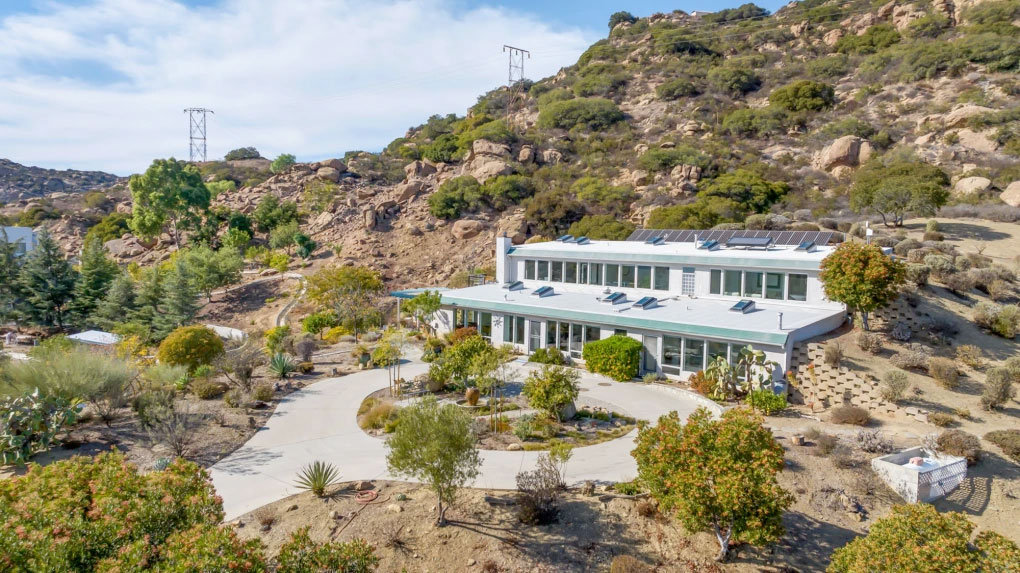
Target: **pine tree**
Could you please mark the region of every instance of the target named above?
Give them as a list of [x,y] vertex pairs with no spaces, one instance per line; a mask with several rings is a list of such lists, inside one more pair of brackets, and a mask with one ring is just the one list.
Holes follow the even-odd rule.
[[163,338],[175,329],[192,321],[198,310],[197,291],[186,267],[179,262],[167,276],[164,283],[165,293],[162,303],[158,307],[159,311],[153,321],[153,331],[158,338]]
[[26,316],[33,322],[43,325],[54,325],[63,328],[73,296],[76,280],[76,273],[48,232],[44,229],[39,234],[36,248],[27,255],[19,273],[18,282],[23,293],[22,303]]
[[159,313],[159,306],[165,294],[164,285],[165,279],[164,274],[159,266],[153,266],[143,270],[136,292],[135,301],[135,309],[130,318],[135,322],[147,325],[151,325]]
[[17,310],[17,305],[19,298],[19,285],[17,279],[20,269],[20,260],[15,254],[15,245],[9,242],[5,231],[0,226],[0,323],[5,323],[12,320],[17,321],[19,317]]
[[77,323],[84,324],[90,315],[105,298],[113,280],[118,276],[119,269],[115,262],[110,259],[102,242],[98,237],[92,237],[86,240],[82,253],[79,268],[79,278],[75,288],[72,306]]
[[135,285],[129,274],[123,273],[116,276],[110,285],[105,297],[97,305],[95,309],[89,317],[90,322],[105,330],[114,330],[115,325],[128,321],[136,309],[135,302]]

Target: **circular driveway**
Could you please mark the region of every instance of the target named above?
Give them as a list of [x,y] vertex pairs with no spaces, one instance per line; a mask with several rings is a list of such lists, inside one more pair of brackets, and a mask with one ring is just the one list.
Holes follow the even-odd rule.
[[[357,426],[357,411],[366,395],[389,386],[385,370],[375,369],[318,382],[283,398],[266,424],[244,445],[209,469],[218,494],[222,497],[227,521],[259,507],[299,492],[293,483],[303,466],[316,460],[330,462],[340,470],[343,480],[397,479],[386,471],[384,441],[367,434]],[[713,402],[690,392],[663,385],[613,382],[604,377],[582,371],[580,404],[603,406],[640,419],[653,421],[663,414],[676,410],[685,418],[703,404],[718,414],[722,409]],[[626,481],[636,477],[636,465],[630,454],[635,436],[633,431],[623,437],[591,446],[575,448],[566,469],[568,481],[575,483],[587,480],[602,482]],[[472,487],[493,489],[516,489],[515,474],[524,469],[533,469],[540,452],[483,450],[480,472]],[[401,375],[408,379],[427,371],[429,365],[416,361],[401,365]],[[521,378],[536,366],[520,361],[514,365],[521,371]]]

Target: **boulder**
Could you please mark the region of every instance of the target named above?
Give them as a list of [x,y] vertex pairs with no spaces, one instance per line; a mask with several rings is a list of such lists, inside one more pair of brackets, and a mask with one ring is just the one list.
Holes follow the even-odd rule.
[[970,177],[965,177],[956,182],[953,191],[956,196],[965,196],[983,192],[989,190],[992,183],[990,179],[983,177],[974,176]]
[[371,230],[375,229],[377,222],[377,217],[375,209],[371,208],[367,208],[362,211],[363,222],[365,230]]
[[968,119],[974,116],[995,111],[990,108],[972,104],[966,104],[946,114],[943,118],[943,126],[947,128],[963,127]]
[[334,168],[330,167],[320,167],[316,172],[316,177],[333,182],[338,182],[340,177],[340,171]]
[[323,167],[328,167],[336,170],[340,173],[347,172],[347,166],[339,159],[328,159],[318,162],[320,170]]
[[563,157],[561,152],[555,149],[546,149],[541,152],[541,163],[552,165],[556,165],[561,161]]
[[790,31],[794,38],[798,38],[805,34],[809,29],[809,21],[806,20],[800,23],[795,24],[790,27]]
[[415,177],[425,177],[436,172],[436,168],[432,165],[423,161],[419,160],[409,164],[404,167],[405,174],[408,180]]
[[477,139],[472,144],[472,156],[483,155],[489,155],[499,157],[510,157],[510,148],[508,145],[489,141],[484,139]]
[[397,197],[396,201],[401,203],[411,199],[426,188],[426,184],[422,181],[410,181],[397,185],[395,189],[397,193]]
[[1010,183],[1000,195],[1000,199],[1005,203],[1013,207],[1020,207],[1020,180],[1017,180]]
[[127,202],[123,202],[116,205],[115,210],[117,213],[126,214],[131,214],[133,211],[132,205]]
[[145,252],[146,248],[138,242],[136,238],[132,236],[126,236],[126,238],[114,239],[108,241],[103,244],[113,258],[129,258],[139,256]]
[[823,42],[828,46],[833,46],[842,38],[844,34],[843,30],[839,28],[836,28],[826,33],[823,37]]
[[472,238],[481,233],[485,229],[484,224],[476,220],[470,220],[462,219],[455,221],[451,228],[451,233],[457,240],[464,240]]
[[524,145],[521,149],[518,155],[518,162],[525,164],[532,163],[535,159],[535,153],[534,148],[530,145]]
[[479,183],[483,183],[490,178],[502,175],[508,175],[513,173],[513,167],[505,160],[488,155],[477,155],[472,160],[465,164],[464,169],[464,175],[472,175]]
[[310,232],[316,233],[324,230],[331,226],[334,220],[334,214],[328,211],[322,211],[312,222],[310,226]]
[[[820,169],[828,171],[838,166],[843,166],[854,167],[859,165],[862,146],[865,142],[860,138],[856,136],[849,135],[838,138],[816,156],[815,161],[815,166]],[[870,156],[870,145],[866,153]]]
[[701,167],[693,165],[682,165],[682,164],[674,167],[670,174],[672,179],[675,181],[684,181],[695,182],[699,181],[702,171]]
[[893,24],[897,30],[902,32],[908,28],[910,24],[926,15],[925,11],[912,4],[907,4],[903,5],[896,5],[893,10],[891,18]]
[[964,128],[955,132],[958,137],[958,144],[966,149],[981,153],[992,153],[996,151],[998,147],[998,143],[981,132],[976,132],[968,128]]

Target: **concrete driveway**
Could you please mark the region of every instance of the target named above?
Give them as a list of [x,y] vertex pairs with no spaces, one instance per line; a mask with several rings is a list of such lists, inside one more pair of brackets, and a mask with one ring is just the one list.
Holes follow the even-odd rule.
[[[299,492],[293,484],[303,466],[318,459],[329,462],[340,468],[343,480],[396,479],[386,471],[384,440],[370,436],[358,427],[356,417],[359,406],[368,394],[388,386],[385,370],[369,370],[338,378],[324,380],[291,394],[282,400],[268,422],[242,447],[209,469],[218,494],[222,496],[227,520],[233,519],[258,507]],[[599,405],[640,419],[653,420],[675,409],[685,418],[701,404],[718,413],[722,411],[718,405],[695,394],[667,386],[612,382],[607,378],[583,372],[579,404]],[[636,464],[630,455],[636,431],[609,442],[575,449],[567,467],[567,479],[573,483],[588,480],[603,482],[631,480],[636,476]],[[533,468],[540,452],[482,451],[483,464],[473,487],[492,489],[516,489],[515,476],[520,470]],[[401,366],[401,375],[407,379],[427,371],[428,364],[412,361]],[[519,363],[521,378],[535,365]]]

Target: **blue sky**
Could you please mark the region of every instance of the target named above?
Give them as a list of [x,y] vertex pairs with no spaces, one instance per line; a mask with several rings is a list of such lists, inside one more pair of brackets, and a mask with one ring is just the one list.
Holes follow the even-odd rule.
[[[573,63],[588,45],[606,35],[608,15],[623,8],[639,16],[675,10],[715,10],[740,5],[740,1],[664,2],[425,0],[307,0],[287,2],[274,0],[0,0],[0,156],[22,163],[57,168],[98,169],[125,175],[143,170],[154,157],[187,157],[187,120],[181,111],[188,106],[215,109],[209,121],[209,157],[219,157],[232,148],[254,145],[268,158],[287,151],[306,161],[339,155],[351,149],[377,150],[432,113],[463,113],[480,94],[506,81],[506,59],[500,48],[504,42],[532,50],[525,75],[537,80]],[[781,2],[758,2],[773,11]]]

